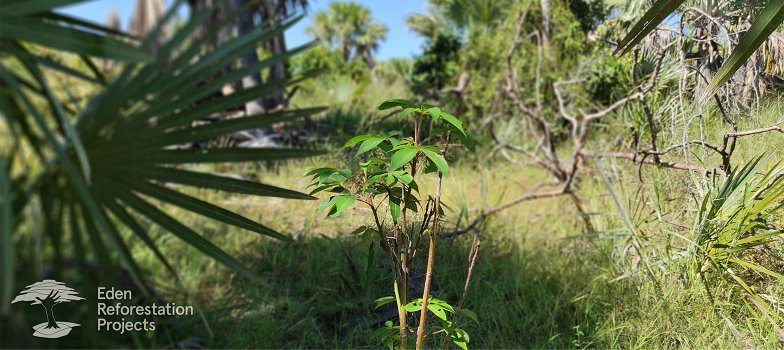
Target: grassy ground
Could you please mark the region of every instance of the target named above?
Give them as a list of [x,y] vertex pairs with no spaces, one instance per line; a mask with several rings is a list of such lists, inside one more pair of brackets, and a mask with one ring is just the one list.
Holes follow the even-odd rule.
[[[598,232],[586,235],[570,202],[562,197],[521,204],[492,217],[481,230],[482,246],[464,306],[478,314],[479,323],[463,319],[463,328],[471,335],[470,348],[728,348],[747,347],[774,348],[782,345],[770,320],[750,305],[737,287],[718,277],[702,282],[683,259],[659,265],[649,274],[641,267],[667,258],[687,246],[695,214],[700,180],[685,173],[645,168],[640,171],[627,163],[606,160],[589,162],[589,173],[579,187]],[[372,308],[372,300],[392,294],[392,277],[379,252],[369,259],[369,247],[349,232],[368,221],[367,211],[355,206],[338,219],[323,219],[324,212],[316,212],[317,202],[228,195],[211,191],[191,189],[189,193],[255,219],[295,238],[294,243],[283,243],[223,225],[219,225],[168,206],[170,212],[251,267],[261,277],[256,282],[241,278],[155,226],[147,227],[171,263],[178,269],[185,288],[179,288],[141,243],[136,241],[132,251],[147,270],[164,298],[182,303],[197,303],[204,311],[209,330],[196,318],[166,322],[168,331],[153,338],[154,346],[182,346],[300,348],[377,348],[382,345],[372,332],[385,318]],[[453,210],[447,213],[447,229],[472,218],[480,208],[497,205],[525,192],[535,190],[549,179],[539,169],[475,156],[459,160],[445,181],[445,200]],[[475,236],[470,234],[437,242],[434,295],[455,305],[462,293],[468,250]],[[276,165],[248,164],[219,172],[241,174],[283,187],[305,190],[308,182],[302,175],[310,168],[335,163],[336,159],[318,158]],[[774,159],[784,159],[784,140],[777,134],[741,141],[734,160],[739,165],[763,151],[774,150]],[[780,300],[784,294],[782,286],[754,275],[757,289]],[[21,258],[32,279],[39,274],[33,252]],[[112,346],[130,341],[125,337],[92,339],[94,345]],[[742,129],[769,122],[776,114],[772,109],[762,121],[746,120]],[[442,338],[428,339],[428,346],[439,346]],[[432,179],[419,184],[425,188],[435,186]],[[27,243],[20,246],[37,247],[32,235]],[[641,251],[632,248],[633,239],[640,243]],[[141,339],[137,345],[150,344],[148,339]],[[779,314],[773,323],[783,324]]]
[[[599,233],[585,236],[569,201],[557,198],[523,204],[496,216],[482,229],[482,246],[465,307],[476,312],[480,322],[463,321],[474,348],[646,348],[685,347],[689,348],[774,347],[779,343],[773,326],[747,303],[738,288],[719,279],[708,281],[712,295],[681,260],[657,268],[653,277],[640,272],[645,258],[652,262],[666,257],[686,244],[673,233],[687,237],[694,212],[689,194],[677,191],[687,180],[683,174],[645,168],[642,188],[634,167],[610,162],[595,165],[610,177],[610,189],[596,179],[584,183],[581,192],[589,201]],[[257,282],[236,278],[212,261],[173,241],[165,247],[184,273],[184,279],[208,311],[214,337],[209,345],[220,347],[279,347],[312,348],[328,347],[375,348],[381,345],[371,332],[381,316],[370,307],[373,299],[391,294],[390,270],[377,255],[368,265],[368,247],[349,232],[366,221],[366,212],[356,207],[339,219],[323,219],[313,203],[260,198],[223,197],[203,192],[214,201],[220,200],[239,211],[297,238],[297,243],[285,244],[230,229],[202,223],[197,217],[187,221],[205,229],[212,240],[234,253],[263,277]],[[493,172],[464,164],[454,169],[448,178],[446,200],[456,211],[463,208],[474,212],[481,205],[494,205],[536,186],[544,177],[533,168],[521,173],[520,167],[495,161]],[[474,235],[439,241],[436,264],[436,296],[456,304],[462,291],[468,250]],[[300,176],[307,168],[330,161],[316,159],[259,172],[267,182],[303,189],[307,182]],[[627,210],[644,249],[642,257],[630,247],[631,235],[619,217]],[[759,287],[770,295],[782,296],[781,286],[762,281]],[[664,211],[663,221],[655,221],[657,205]],[[619,209],[611,199],[611,193],[623,199]],[[656,201],[652,183],[659,187],[661,197]],[[437,347],[443,339],[432,339],[429,344]],[[453,226],[457,212],[450,216]],[[628,273],[631,277],[615,280]]]

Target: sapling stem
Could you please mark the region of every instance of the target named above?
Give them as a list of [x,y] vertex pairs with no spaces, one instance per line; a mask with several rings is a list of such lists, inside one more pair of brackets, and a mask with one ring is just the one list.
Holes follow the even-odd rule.
[[[382,248],[389,253],[394,281],[394,297],[398,308],[400,349],[406,349],[413,334],[414,327],[409,328],[407,311],[410,268],[416,261],[420,240],[426,236],[429,240],[428,253],[419,322],[417,326],[416,348],[421,349],[425,337],[430,290],[432,284],[436,236],[439,229],[443,180],[448,166],[444,156],[449,146],[450,130],[445,133],[446,143],[440,143],[443,148],[438,154],[438,144],[427,145],[427,140],[434,140],[432,127],[435,121],[443,121],[466,136],[460,121],[450,114],[430,105],[416,106],[409,101],[398,99],[384,102],[378,109],[403,107],[405,115],[412,115],[413,135],[404,138],[398,131],[379,134],[357,135],[347,142],[344,148],[360,143],[357,156],[370,152],[359,165],[361,172],[355,172],[351,169],[321,168],[312,170],[307,174],[313,176],[315,192],[328,191],[332,195],[321,205],[329,209],[329,217],[337,216],[355,202],[364,203],[370,207]],[[427,173],[437,170],[437,185],[434,198],[428,195],[426,200],[420,201],[414,192],[419,193],[419,188],[414,178],[423,171]],[[422,126],[428,127],[423,118],[429,116],[430,131],[422,142]],[[371,229],[365,227],[356,231],[367,235]],[[388,210],[381,211],[381,206],[388,201]],[[421,207],[422,211],[421,221],[418,213]],[[388,330],[396,337],[394,329]]]
[[[401,253],[401,279],[402,289],[400,293],[401,302],[405,305],[407,304],[408,279],[407,264],[406,262],[407,256],[404,248]],[[405,309],[401,309],[402,311],[400,318],[401,345],[401,349],[405,349],[407,344],[407,312]]]
[[394,290],[397,304],[399,319],[400,327],[400,331],[401,345],[399,349],[404,350],[407,348],[407,340],[406,323],[407,313],[404,307],[405,303],[401,300],[400,293],[397,280],[394,280]]
[[435,239],[439,224],[439,217],[438,213],[440,206],[441,189],[442,185],[443,174],[439,172],[435,199],[433,224],[433,228],[430,232],[429,246],[425,282],[422,298],[422,308],[420,312],[420,319],[417,334],[416,350],[421,350],[424,337],[424,330],[427,318],[427,310],[428,300],[433,270],[435,250]]

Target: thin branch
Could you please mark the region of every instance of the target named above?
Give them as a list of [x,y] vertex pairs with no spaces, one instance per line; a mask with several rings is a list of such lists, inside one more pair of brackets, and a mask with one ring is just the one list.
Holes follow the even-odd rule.
[[608,152],[594,153],[583,150],[582,154],[587,157],[604,158],[615,158],[632,160],[636,164],[644,164],[653,165],[662,168],[667,168],[692,171],[704,174],[719,173],[723,173],[723,171],[717,168],[706,168],[683,163],[661,161],[657,164],[655,161],[637,158],[634,153],[620,152]]

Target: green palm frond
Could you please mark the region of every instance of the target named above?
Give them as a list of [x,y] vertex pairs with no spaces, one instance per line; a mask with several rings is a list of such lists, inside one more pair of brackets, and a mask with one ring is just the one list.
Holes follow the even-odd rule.
[[[16,143],[22,141],[31,148],[43,170],[37,177],[27,182],[29,192],[41,202],[44,224],[54,243],[66,241],[76,256],[85,259],[91,251],[103,264],[110,264],[117,259],[138,279],[142,273],[130,252],[128,238],[120,234],[123,225],[145,244],[170,271],[174,271],[139,222],[141,218],[151,221],[222,264],[249,277],[254,275],[231,255],[155,204],[167,203],[213,220],[279,239],[289,239],[273,229],[216,205],[185,194],[176,185],[213,189],[227,192],[296,199],[314,199],[309,195],[267,184],[187,169],[187,164],[271,161],[314,156],[322,153],[315,150],[276,148],[188,148],[183,146],[244,130],[261,128],[320,112],[322,107],[246,116],[198,125],[194,122],[243,106],[246,102],[297,83],[313,73],[293,79],[263,85],[224,96],[218,93],[223,85],[233,83],[250,73],[268,68],[307,48],[303,46],[228,72],[224,68],[238,61],[241,55],[285,31],[301,18],[293,18],[274,28],[264,27],[233,39],[202,56],[201,47],[213,33],[195,38],[195,30],[210,15],[209,11],[196,15],[159,47],[154,58],[146,53],[158,31],[175,12],[177,3],[140,46],[129,36],[53,13],[52,8],[78,1],[24,1],[2,0],[0,15],[0,48],[9,60],[0,61],[0,110]],[[28,42],[48,48],[66,50],[83,58],[96,57],[122,60],[124,68],[82,107],[56,97],[45,70],[50,69],[98,83],[104,79],[50,61],[36,54]],[[0,160],[0,240],[3,256],[3,290],[10,288],[8,273],[13,273],[13,253],[9,253],[12,232],[9,201],[5,200],[14,164]],[[39,103],[43,97],[46,109]]]
[[12,207],[10,177],[7,169],[8,167],[2,154],[0,154],[0,253],[3,257],[0,261],[0,282],[3,285],[0,291],[0,301],[3,305],[0,309],[6,312],[11,301],[10,298],[13,292],[13,279],[14,275],[12,238],[13,224]]
[[[740,41],[714,77],[701,98],[705,101],[716,93],[723,84],[730,80],[737,70],[744,65],[746,61],[768,38],[784,21],[784,1],[775,0],[768,2],[749,29],[742,37]],[[657,0],[620,42],[616,52],[627,53],[639,43],[665,19],[673,13],[685,0]]]
[[770,153],[752,160],[742,168],[715,182],[703,198],[699,212],[697,232],[698,259],[700,263],[707,263],[727,273],[752,295],[754,294],[732,268],[750,269],[784,282],[784,275],[772,271],[745,257],[745,253],[778,239],[784,234],[784,229],[773,226],[771,218],[784,207],[784,167],[780,161],[770,164]]

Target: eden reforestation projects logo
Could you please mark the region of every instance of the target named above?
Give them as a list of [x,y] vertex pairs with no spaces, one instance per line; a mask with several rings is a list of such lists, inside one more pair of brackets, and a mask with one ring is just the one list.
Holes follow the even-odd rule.
[[[117,289],[111,287],[97,286],[97,292],[96,309],[97,313],[96,318],[97,332],[115,332],[121,334],[128,332],[156,332],[156,320],[174,317],[186,317],[194,315],[194,308],[190,305],[178,305],[172,302],[161,303],[159,300],[149,305],[140,302],[140,299],[134,297],[131,290]],[[74,327],[81,326],[77,323],[58,321],[55,317],[54,307],[59,304],[68,302],[85,300],[72,288],[68,287],[65,283],[50,279],[46,279],[28,286],[15,297],[11,303],[28,302],[32,305],[41,305],[45,311],[46,321],[32,327],[34,331],[33,336],[43,338],[59,338],[68,335]]]
[[42,305],[45,311],[47,322],[38,324],[33,327],[34,331],[33,336],[44,338],[58,338],[63,337],[69,334],[71,329],[81,325],[76,323],[57,321],[54,314],[54,306],[61,303],[84,300],[74,289],[68,287],[63,283],[55,280],[47,279],[28,286],[17,296],[13,299],[12,303],[23,302],[30,302],[30,305]]

